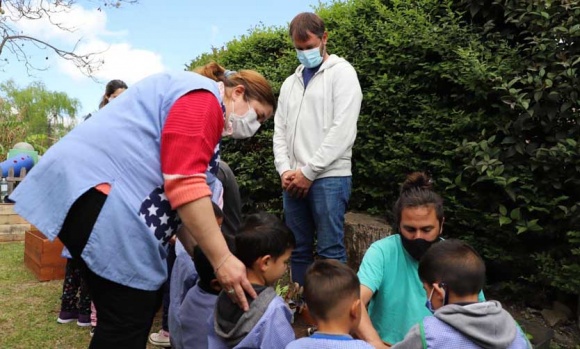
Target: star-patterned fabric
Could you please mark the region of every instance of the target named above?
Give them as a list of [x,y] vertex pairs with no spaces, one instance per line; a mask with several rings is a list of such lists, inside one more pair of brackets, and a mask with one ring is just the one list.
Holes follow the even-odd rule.
[[145,223],[149,229],[155,236],[165,247],[169,240],[176,231],[181,223],[181,221],[176,211],[171,209],[171,206],[164,192],[164,187],[160,186],[150,193],[148,197],[143,202],[139,214],[140,217]]

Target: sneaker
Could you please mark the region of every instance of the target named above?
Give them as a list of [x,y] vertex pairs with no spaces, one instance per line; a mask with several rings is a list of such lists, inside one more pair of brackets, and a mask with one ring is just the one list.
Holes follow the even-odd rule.
[[60,311],[59,316],[57,319],[57,322],[63,324],[65,324],[74,321],[78,319],[78,312],[74,311],[73,312],[65,311]]
[[91,326],[90,314],[79,314],[77,322],[77,325],[81,327],[86,327]]
[[95,328],[96,328],[95,326],[91,326],[90,333],[90,337],[93,337],[94,336]]
[[162,347],[166,348],[170,348],[171,346],[169,334],[169,332],[162,329],[159,332],[155,333],[151,333],[149,337],[149,343],[153,344],[153,345]]

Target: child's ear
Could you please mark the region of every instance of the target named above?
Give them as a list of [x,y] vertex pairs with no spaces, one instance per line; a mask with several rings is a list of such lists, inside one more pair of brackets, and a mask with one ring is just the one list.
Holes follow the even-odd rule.
[[261,271],[263,271],[267,270],[272,262],[272,258],[271,255],[267,255],[258,259],[258,264]]
[[356,299],[352,304],[350,310],[350,317],[354,320],[358,320],[361,316],[362,307],[361,309],[362,303],[361,301],[359,297],[359,299]]
[[446,289],[443,283],[435,283],[431,286],[434,288],[434,292],[433,297],[437,297],[442,301],[444,300],[446,292]]
[[210,288],[217,292],[220,292],[222,289],[221,285],[217,279],[212,279],[210,282]]

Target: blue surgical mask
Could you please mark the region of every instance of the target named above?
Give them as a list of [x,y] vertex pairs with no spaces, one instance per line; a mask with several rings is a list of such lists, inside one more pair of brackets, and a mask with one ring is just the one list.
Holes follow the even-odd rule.
[[[431,301],[435,288],[433,287],[428,298],[428,299],[425,304],[426,308],[432,313],[433,313],[437,310],[433,308],[432,301]],[[441,282],[438,286],[443,288],[444,295],[443,306],[444,306],[449,303],[448,302],[448,294],[446,291],[446,284]]]
[[431,300],[434,292],[434,288],[432,288],[432,291],[431,291],[427,301],[426,301],[425,305],[428,310],[432,313],[436,312],[435,311],[435,309],[433,307]]
[[296,50],[298,59],[304,66],[306,68],[312,68],[316,67],[322,63],[323,58],[320,52],[320,46],[318,47],[306,50]]

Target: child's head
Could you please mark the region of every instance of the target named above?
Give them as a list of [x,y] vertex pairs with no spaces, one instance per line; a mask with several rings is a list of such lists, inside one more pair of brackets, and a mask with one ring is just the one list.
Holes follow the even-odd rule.
[[317,321],[340,321],[349,320],[351,329],[357,327],[361,316],[360,283],[356,274],[350,267],[335,260],[324,259],[315,261],[307,270],[305,277],[303,295],[311,315]]
[[250,215],[243,221],[235,238],[236,250],[235,256],[242,261],[247,268],[252,271],[262,279],[265,285],[272,285],[281,277],[287,269],[287,264],[292,250],[295,246],[295,239],[293,234],[280,219],[273,215],[268,213],[263,212]]
[[224,218],[224,214],[222,210],[219,206],[219,205],[212,201],[212,206],[214,214],[218,224],[220,227],[221,228]]
[[[196,270],[199,276],[199,283],[202,289],[209,292],[216,294],[221,290],[221,286],[218,281],[215,275],[213,267],[199,246],[200,245],[195,245],[193,253],[193,258],[195,265]],[[227,245],[231,252],[235,251],[235,242],[233,237],[227,234],[223,234]]]
[[456,297],[462,297],[477,296],[484,286],[486,269],[483,261],[479,254],[472,247],[466,243],[456,239],[450,239],[441,241],[429,248],[420,261],[418,270],[419,276],[427,293],[428,300],[432,302],[432,308],[437,309],[442,306],[447,304],[450,294]]

